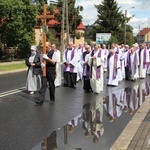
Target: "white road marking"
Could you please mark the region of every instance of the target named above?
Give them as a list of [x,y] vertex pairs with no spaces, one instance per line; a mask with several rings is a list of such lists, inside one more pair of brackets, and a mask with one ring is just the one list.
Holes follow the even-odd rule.
[[25,87],[21,87],[21,88],[16,89],[4,92],[0,93],[0,97],[8,96],[9,95],[21,92],[25,90],[26,88]]

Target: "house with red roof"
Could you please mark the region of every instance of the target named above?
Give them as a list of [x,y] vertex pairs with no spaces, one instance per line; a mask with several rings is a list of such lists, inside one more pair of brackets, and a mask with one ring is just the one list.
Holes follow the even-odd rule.
[[[70,41],[71,41],[76,45],[77,45],[78,47],[79,43],[84,43],[84,39],[85,27],[82,22],[81,22],[77,28],[76,29],[76,35],[77,33],[79,38],[78,39],[74,36],[70,34]],[[52,19],[50,20],[49,20],[47,24],[48,30],[48,32],[49,30],[51,34],[55,36],[56,39],[57,37],[60,42],[61,40],[61,33],[57,33],[54,28],[54,25],[59,24],[61,24],[61,22],[56,21],[58,20]],[[34,27],[35,33],[35,37],[36,45],[40,45],[39,44],[42,40],[42,35],[41,28],[40,26],[36,26]],[[67,37],[66,31],[64,34],[64,41],[66,41]]]
[[142,29],[138,34],[137,37],[138,43],[144,43],[142,42],[150,43],[150,28],[146,28]]

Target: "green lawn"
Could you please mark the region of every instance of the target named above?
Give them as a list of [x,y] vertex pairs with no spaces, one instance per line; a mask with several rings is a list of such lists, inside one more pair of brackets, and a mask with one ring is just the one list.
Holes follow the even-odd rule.
[[27,68],[27,67],[24,62],[22,63],[14,64],[4,65],[0,65],[0,72],[9,71],[18,70]]

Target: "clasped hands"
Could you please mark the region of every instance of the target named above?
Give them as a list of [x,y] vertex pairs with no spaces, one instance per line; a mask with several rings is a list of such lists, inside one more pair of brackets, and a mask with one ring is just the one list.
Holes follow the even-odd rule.
[[42,61],[41,66],[42,69],[43,67],[44,69],[45,65]]
[[68,62],[64,63],[68,66],[69,64],[72,69],[73,67],[75,66]]
[[43,54],[43,59],[48,60],[50,58],[45,54]]
[[35,66],[35,63],[30,63],[31,66]]

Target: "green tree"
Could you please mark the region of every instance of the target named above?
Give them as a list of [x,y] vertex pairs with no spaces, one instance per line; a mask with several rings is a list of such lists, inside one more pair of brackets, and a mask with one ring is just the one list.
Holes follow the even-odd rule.
[[[75,0],[68,0],[68,11],[69,27],[69,33],[73,35],[76,35],[75,29],[76,29],[78,25],[82,22],[82,16],[80,15],[79,14],[81,10],[82,12],[83,8],[82,6],[77,6],[79,7],[75,8]],[[56,14],[55,15],[55,19],[59,22],[61,22],[62,18],[62,0],[58,0],[57,6],[55,6],[59,9],[60,13]],[[54,26],[55,30],[59,33],[61,30],[61,24],[56,25]]]
[[[124,34],[124,30],[125,18],[128,21],[130,20],[130,18],[126,18],[125,17],[124,13],[120,10],[120,7],[118,7],[118,2],[117,4],[116,0],[103,0],[101,4],[97,5],[95,5],[96,8],[98,13],[97,18],[93,25],[93,29],[88,33],[93,35],[93,40],[96,40],[96,33],[111,33],[113,37],[111,38],[115,40],[113,41],[119,41],[117,42],[121,43],[123,42]],[[132,31],[131,29],[130,31]]]
[[37,11],[36,6],[29,0],[7,0],[3,1],[0,1],[0,18],[7,18],[7,19],[2,25],[0,29],[1,39],[2,43],[3,43],[9,47],[18,47],[19,51],[20,57],[26,57],[26,53],[27,53],[31,44],[35,43],[35,38],[34,27],[36,23],[36,19]]

